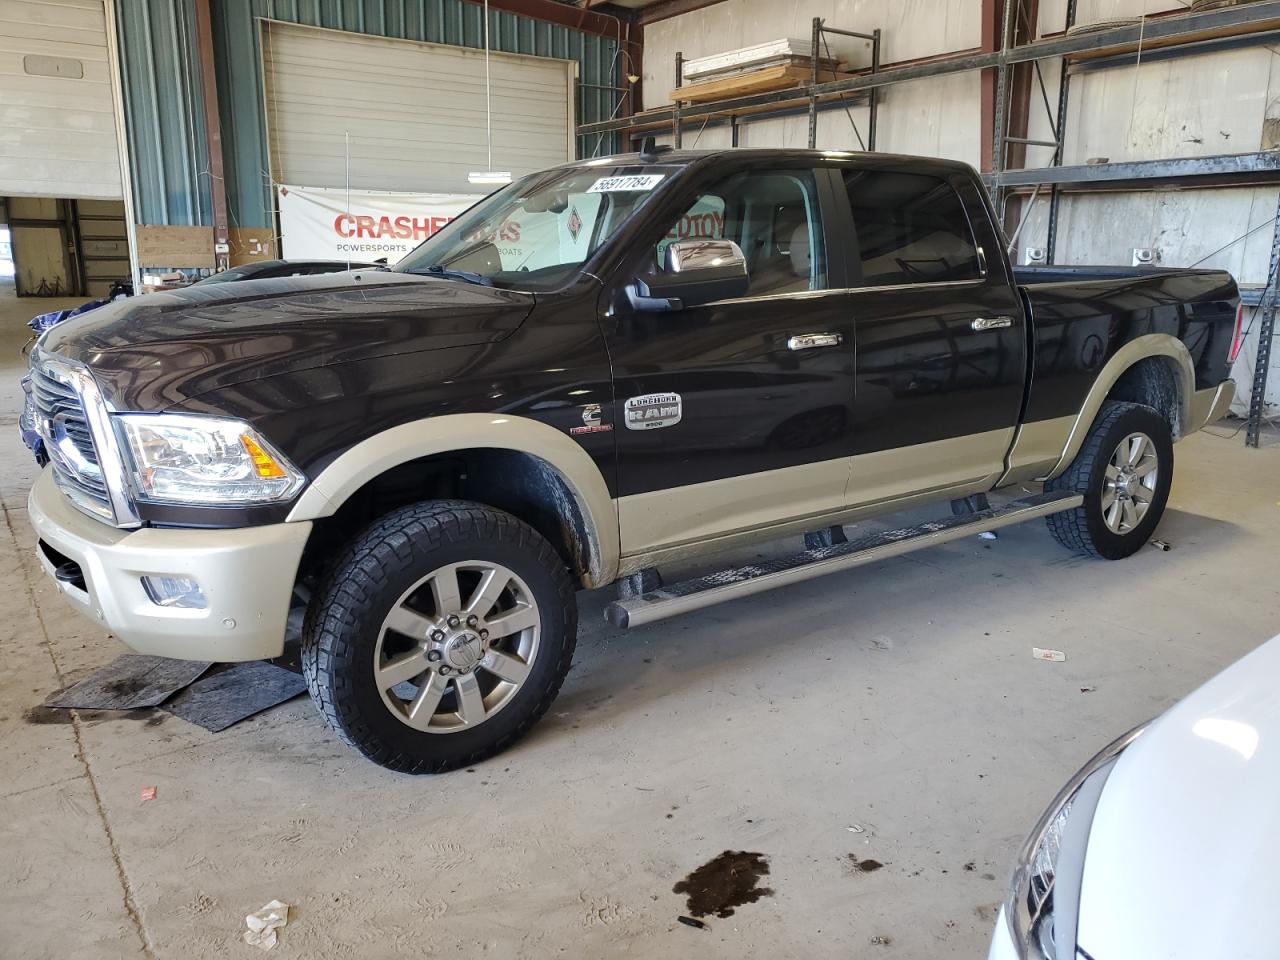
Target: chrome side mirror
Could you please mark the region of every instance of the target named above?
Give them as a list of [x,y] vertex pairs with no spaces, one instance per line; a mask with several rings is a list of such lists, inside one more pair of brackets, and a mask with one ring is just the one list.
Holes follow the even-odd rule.
[[688,273],[704,270],[722,271],[726,274],[747,274],[745,255],[735,241],[717,239],[675,241],[667,247],[664,260],[664,269],[668,274]]
[[666,248],[663,271],[636,279],[627,289],[633,308],[644,311],[666,311],[679,310],[745,295],[750,283],[744,253],[734,241],[719,239],[674,241]]

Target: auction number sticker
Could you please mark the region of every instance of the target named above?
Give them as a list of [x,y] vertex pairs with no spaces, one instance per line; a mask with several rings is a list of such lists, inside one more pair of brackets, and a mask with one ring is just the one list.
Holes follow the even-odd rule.
[[646,174],[644,175],[629,175],[599,178],[587,191],[587,193],[632,192],[645,192],[652,191],[666,176],[662,174]]
[[682,417],[682,399],[678,393],[653,393],[629,398],[624,404],[624,420],[626,428],[630,430],[649,430],[673,426],[679,423]]

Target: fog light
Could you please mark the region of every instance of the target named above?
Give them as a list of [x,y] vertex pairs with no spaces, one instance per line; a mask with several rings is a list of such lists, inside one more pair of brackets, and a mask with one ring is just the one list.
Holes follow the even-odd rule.
[[168,608],[203,609],[207,607],[206,599],[198,582],[193,578],[182,576],[142,576],[141,582],[150,600],[157,605]]

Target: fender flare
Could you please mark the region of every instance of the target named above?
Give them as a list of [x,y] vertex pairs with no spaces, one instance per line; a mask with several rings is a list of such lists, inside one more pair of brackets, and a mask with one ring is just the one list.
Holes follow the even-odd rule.
[[1174,425],[1175,441],[1187,430],[1191,420],[1191,404],[1195,389],[1194,364],[1189,350],[1181,340],[1169,334],[1145,334],[1123,345],[1103,366],[1086,396],[1085,400],[1071,427],[1062,455],[1054,467],[1041,479],[1049,479],[1057,476],[1067,468],[1079,452],[1102,406],[1112,389],[1124,373],[1139,362],[1154,357],[1164,357],[1171,360],[1177,372],[1178,394],[1178,423]]
[[482,448],[508,450],[528,454],[547,464],[565,484],[572,495],[584,523],[590,560],[586,586],[601,586],[616,580],[620,551],[616,505],[601,472],[587,453],[568,436],[538,420],[502,414],[464,413],[427,418],[403,424],[374,435],[347,449],[313,478],[288,515],[287,521],[313,520],[333,515],[352,494],[388,470],[421,457]]

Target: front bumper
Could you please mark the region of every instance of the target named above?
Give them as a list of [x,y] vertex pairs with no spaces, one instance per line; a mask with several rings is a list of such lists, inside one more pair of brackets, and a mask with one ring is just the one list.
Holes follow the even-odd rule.
[[[37,553],[42,567],[69,602],[88,617],[105,625],[117,638],[140,653],[190,660],[241,661],[280,656],[296,574],[312,523],[303,521],[236,529],[155,529],[123,530],[103,524],[80,512],[63,497],[47,467],[34,484],[29,499],[29,518],[38,538]],[[201,610],[159,606],[146,594],[142,576],[189,576],[199,583],[207,603]]]

